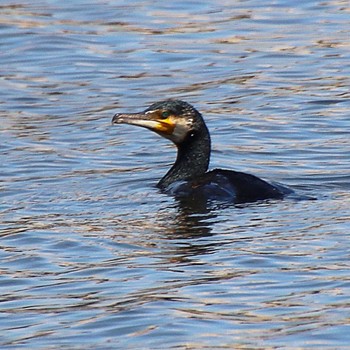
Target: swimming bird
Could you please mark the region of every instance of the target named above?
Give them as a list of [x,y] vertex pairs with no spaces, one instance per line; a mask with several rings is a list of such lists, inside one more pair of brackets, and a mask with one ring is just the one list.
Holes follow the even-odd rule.
[[208,171],[211,149],[211,143],[209,131],[201,114],[189,103],[179,100],[166,100],[153,104],[142,112],[125,114],[115,114],[112,120],[113,125],[123,123],[146,128],[173,142],[177,147],[177,157],[174,164],[157,185],[161,190],[177,197],[205,198],[209,200],[216,200],[234,203],[242,203],[270,199],[280,199],[292,191],[280,185],[271,184],[251,174],[231,170],[217,169]]

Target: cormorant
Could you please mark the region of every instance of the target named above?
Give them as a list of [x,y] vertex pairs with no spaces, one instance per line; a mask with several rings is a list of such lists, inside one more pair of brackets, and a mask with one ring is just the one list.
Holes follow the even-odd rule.
[[239,203],[270,199],[280,199],[292,191],[280,185],[273,185],[251,174],[229,170],[217,169],[207,172],[210,156],[211,148],[210,135],[206,125],[201,115],[193,106],[186,102],[178,100],[166,100],[153,104],[143,112],[126,114],[115,114],[112,120],[113,124],[124,123],[143,127],[151,130],[173,142],[178,148],[177,158],[174,164],[162,179],[158,182],[157,187],[166,192],[181,198],[187,197],[196,198],[201,198]]

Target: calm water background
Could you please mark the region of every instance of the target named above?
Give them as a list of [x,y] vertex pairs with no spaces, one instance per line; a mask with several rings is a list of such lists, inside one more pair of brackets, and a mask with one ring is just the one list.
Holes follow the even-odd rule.
[[[72,1],[0,1],[0,163],[0,229],[0,349],[124,349],[317,348],[347,348],[350,341],[350,164],[350,6],[348,1],[213,1]],[[205,208],[186,208],[153,187],[175,158],[175,147],[151,132],[128,126],[110,126],[110,120],[115,112],[141,110],[152,102],[170,97],[183,99],[195,105],[204,115],[211,131],[213,144],[212,165],[249,172],[290,186],[300,194],[311,196],[317,200],[287,200],[241,206],[213,206]]]

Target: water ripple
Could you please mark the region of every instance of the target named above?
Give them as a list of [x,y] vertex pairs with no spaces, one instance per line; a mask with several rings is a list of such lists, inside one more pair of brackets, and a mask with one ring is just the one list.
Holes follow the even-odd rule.
[[[321,2],[317,0],[295,4],[281,0],[267,6],[257,1],[241,2],[232,7],[232,2],[126,2],[29,2],[25,0],[0,6],[2,60],[0,113],[1,119],[0,229],[1,241],[0,315],[1,349],[108,349],[125,348],[160,349],[281,348],[289,344],[301,348],[347,348],[349,343],[349,270],[348,233],[350,216],[349,177],[349,8],[344,1]],[[175,158],[175,150],[168,142],[137,128],[110,126],[113,113],[143,108],[156,99],[183,98],[194,104],[203,114],[211,131],[213,146],[211,166],[236,169],[286,184],[310,200],[291,199],[237,206],[180,202],[159,192],[154,186]]]

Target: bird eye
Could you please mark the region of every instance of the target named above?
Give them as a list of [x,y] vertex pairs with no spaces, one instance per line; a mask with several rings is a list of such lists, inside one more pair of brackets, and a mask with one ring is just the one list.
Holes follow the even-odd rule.
[[167,111],[163,111],[161,114],[161,118],[163,119],[167,119],[170,115],[171,114]]

